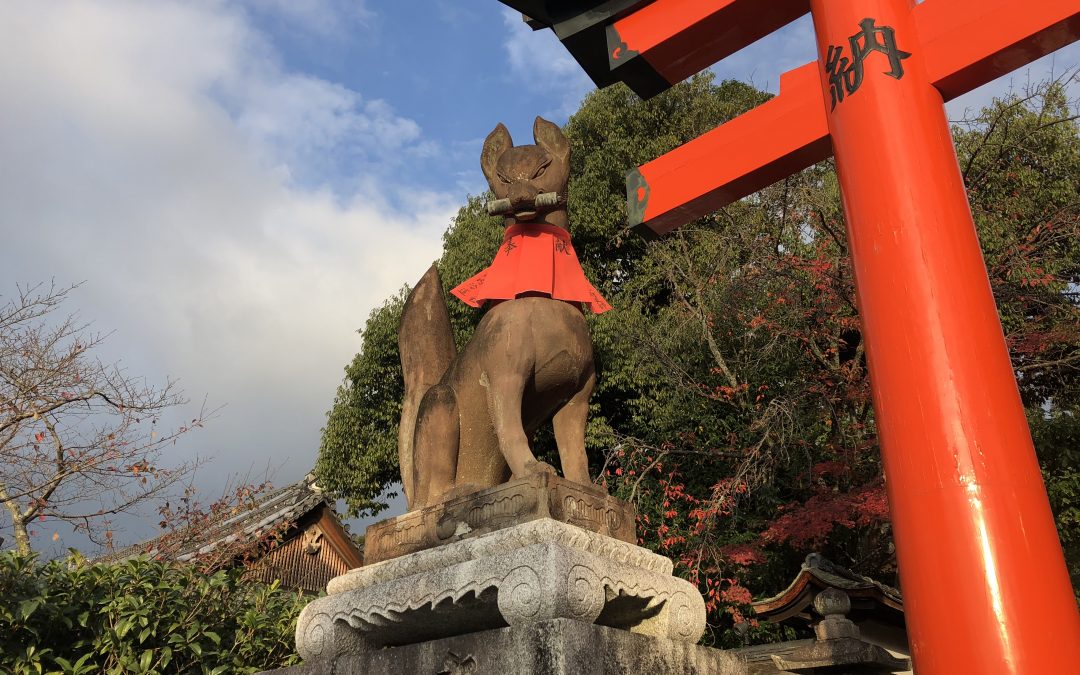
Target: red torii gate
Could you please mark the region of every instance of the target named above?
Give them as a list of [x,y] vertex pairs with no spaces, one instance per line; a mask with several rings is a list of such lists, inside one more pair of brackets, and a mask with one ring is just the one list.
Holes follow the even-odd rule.
[[1080,620],[1001,329],[942,103],[1080,38],[1080,0],[852,0],[615,0],[576,3],[536,0],[502,0],[552,28],[599,86],[622,80],[642,96],[653,95],[810,11],[814,20],[819,60],[781,75],[778,97],[629,173],[627,182],[630,222],[662,234],[834,154],[842,192],[914,661],[919,675],[1063,672],[1080,664]]

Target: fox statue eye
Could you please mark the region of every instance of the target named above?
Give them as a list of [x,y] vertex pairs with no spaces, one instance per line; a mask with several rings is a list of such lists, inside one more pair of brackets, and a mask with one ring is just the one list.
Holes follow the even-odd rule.
[[543,176],[547,169],[551,163],[551,159],[549,158],[538,167],[534,173],[532,177],[534,179]]
[[497,172],[497,177],[500,181],[502,183],[508,185],[512,182],[505,175],[500,172],[498,174]]

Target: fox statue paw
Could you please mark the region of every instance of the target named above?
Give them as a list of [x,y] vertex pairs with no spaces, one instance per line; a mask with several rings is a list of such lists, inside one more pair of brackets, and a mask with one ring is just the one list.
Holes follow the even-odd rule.
[[526,463],[523,475],[514,477],[517,478],[541,474],[548,473],[553,475],[557,475],[556,469],[551,465],[545,462],[534,460]]

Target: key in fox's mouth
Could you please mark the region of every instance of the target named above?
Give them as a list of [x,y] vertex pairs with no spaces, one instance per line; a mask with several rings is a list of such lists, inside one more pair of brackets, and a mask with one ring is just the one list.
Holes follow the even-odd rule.
[[565,206],[566,200],[565,196],[553,192],[537,194],[531,201],[519,202],[516,208],[512,201],[506,198],[492,200],[487,203],[486,208],[489,215],[499,215],[508,216],[512,215],[519,220],[534,220],[541,211],[551,211]]

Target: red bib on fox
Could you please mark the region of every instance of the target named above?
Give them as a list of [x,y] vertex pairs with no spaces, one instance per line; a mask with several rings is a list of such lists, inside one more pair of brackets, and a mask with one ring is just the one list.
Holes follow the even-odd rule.
[[593,313],[599,314],[612,308],[586,278],[571,243],[569,233],[561,227],[544,224],[517,223],[506,228],[503,242],[491,265],[452,290],[453,294],[470,306],[479,307],[487,300],[509,300],[526,293],[542,293],[554,299],[587,304]]

